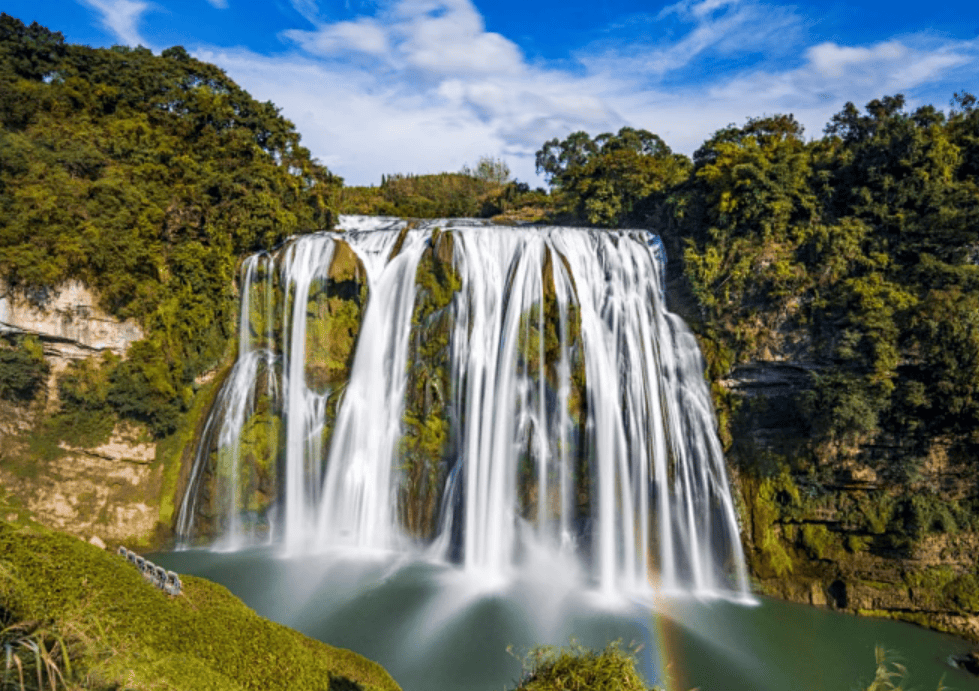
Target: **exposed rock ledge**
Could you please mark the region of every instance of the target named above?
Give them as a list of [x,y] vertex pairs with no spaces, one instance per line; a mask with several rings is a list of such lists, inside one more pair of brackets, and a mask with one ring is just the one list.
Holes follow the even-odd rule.
[[[97,295],[79,281],[68,281],[41,300],[30,300],[0,279],[0,333],[23,333],[36,335],[43,344],[45,357],[52,369],[47,388],[29,405],[0,400],[0,487],[32,518],[48,526],[89,539],[93,535],[102,540],[114,541],[152,535],[158,520],[162,467],[156,461],[156,445],[147,441],[141,426],[124,423],[117,425],[109,441],[95,448],[82,448],[60,444],[65,453],[52,462],[36,457],[27,449],[37,427],[55,408],[57,401],[57,376],[73,361],[109,351],[124,357],[129,345],[145,336],[134,320],[120,322],[99,307]],[[19,511],[8,506],[6,519],[17,519]]]
[[37,335],[44,343],[45,355],[49,357],[55,370],[60,370],[71,360],[87,357],[96,352],[109,350],[122,356],[132,342],[143,339],[144,334],[138,324],[132,320],[121,322],[99,308],[96,296],[81,281],[73,280],[62,285],[39,306],[11,288],[0,279],[0,332],[22,332]]
[[68,452],[57,460],[46,462],[39,461],[35,471],[26,473],[0,466],[0,483],[10,493],[17,496],[35,520],[61,531],[87,538],[96,535],[107,541],[120,541],[137,536],[151,536],[159,518],[159,508],[154,500],[159,496],[162,479],[162,466],[155,463],[155,446],[137,439],[138,431],[120,423],[114,431],[109,442],[97,448],[83,449],[61,446]]

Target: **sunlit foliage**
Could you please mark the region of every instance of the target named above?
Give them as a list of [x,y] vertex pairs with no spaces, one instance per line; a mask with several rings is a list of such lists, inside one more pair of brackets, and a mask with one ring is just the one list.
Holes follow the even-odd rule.
[[333,226],[332,202],[342,182],[312,158],[292,125],[273,104],[257,102],[216,67],[193,59],[179,45],[156,55],[144,47],[100,49],[66,44],[61,35],[3,14],[0,19],[0,272],[9,286],[40,307],[46,305],[67,278],[78,278],[96,290],[105,309],[115,317],[137,319],[148,337],[133,346],[126,362],[113,364],[104,401],[120,415],[146,421],[158,435],[173,430],[176,414],[188,404],[194,378],[216,365],[233,333],[233,277],[241,254],[275,246],[290,235]]

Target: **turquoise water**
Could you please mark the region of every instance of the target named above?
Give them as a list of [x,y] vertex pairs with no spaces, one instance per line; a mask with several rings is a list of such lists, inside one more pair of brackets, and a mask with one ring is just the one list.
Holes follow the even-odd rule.
[[865,687],[873,677],[875,645],[886,647],[911,673],[906,688],[928,691],[939,686],[964,691],[976,689],[976,678],[947,665],[947,656],[964,652],[971,647],[959,639],[892,621],[862,618],[760,597],[758,606],[680,598],[653,600],[608,600],[581,590],[572,565],[540,563],[504,582],[479,582],[453,566],[381,555],[374,558],[338,554],[287,559],[265,549],[226,553],[193,550],[154,555],[152,560],[179,573],[203,576],[224,585],[260,614],[336,646],[352,649],[381,663],[407,691],[500,691],[514,686],[522,673],[519,657],[539,644],[565,644],[572,638],[587,646],[599,648],[616,639],[639,648],[637,655],[647,680],[677,689],[699,688],[703,691],[842,691]]

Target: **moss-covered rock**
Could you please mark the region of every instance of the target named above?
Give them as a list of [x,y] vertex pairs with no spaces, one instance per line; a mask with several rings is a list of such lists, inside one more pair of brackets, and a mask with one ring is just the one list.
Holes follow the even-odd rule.
[[401,461],[398,494],[401,523],[411,535],[424,539],[432,538],[437,531],[438,511],[445,479],[453,456],[448,415],[452,395],[450,342],[453,317],[452,301],[461,287],[461,279],[453,264],[453,235],[436,230],[419,262],[416,273],[416,293],[409,350],[405,407],[403,418],[403,435],[399,445],[399,454]]

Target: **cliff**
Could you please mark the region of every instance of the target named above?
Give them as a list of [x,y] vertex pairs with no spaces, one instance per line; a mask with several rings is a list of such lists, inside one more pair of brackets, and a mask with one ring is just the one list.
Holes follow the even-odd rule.
[[23,337],[33,338],[43,349],[43,378],[31,396],[0,399],[0,515],[9,522],[35,521],[98,544],[123,542],[146,545],[168,534],[180,459],[167,462],[167,450],[175,447],[174,435],[161,442],[137,421],[110,417],[102,434],[92,434],[87,425],[96,423],[84,416],[67,415],[59,395],[58,381],[74,366],[106,358],[123,359],[129,346],[143,337],[142,329],[133,320],[118,320],[100,308],[96,294],[79,281],[71,281],[52,291],[42,305],[31,301],[0,284],[0,331],[6,354],[24,349]]
[[[820,348],[812,323],[800,318],[804,306],[798,295],[788,304],[760,299],[746,306],[751,316],[724,325],[710,319],[695,300],[683,261],[673,261],[668,270],[670,307],[693,325],[707,358],[719,423],[738,504],[746,557],[755,590],[775,597],[857,614],[897,619],[979,640],[979,518],[973,509],[979,495],[974,454],[950,438],[934,438],[926,446],[882,429],[830,440],[820,435],[815,419],[820,411],[813,401],[818,378],[835,365]],[[751,344],[734,355],[725,349],[736,334],[752,333]],[[679,238],[667,232],[665,237],[674,257],[679,253]]]
[[732,444],[728,454],[743,500],[742,524],[750,569],[761,591],[782,598],[856,613],[900,619],[959,634],[979,642],[979,592],[975,556],[979,551],[979,532],[975,528],[975,518],[960,506],[975,493],[974,461],[971,457],[937,446],[914,478],[896,477],[892,470],[907,450],[899,439],[877,438],[845,448],[814,450],[807,419],[798,402],[809,389],[811,362],[768,360],[736,366],[720,384],[729,394],[735,411],[729,427]]

